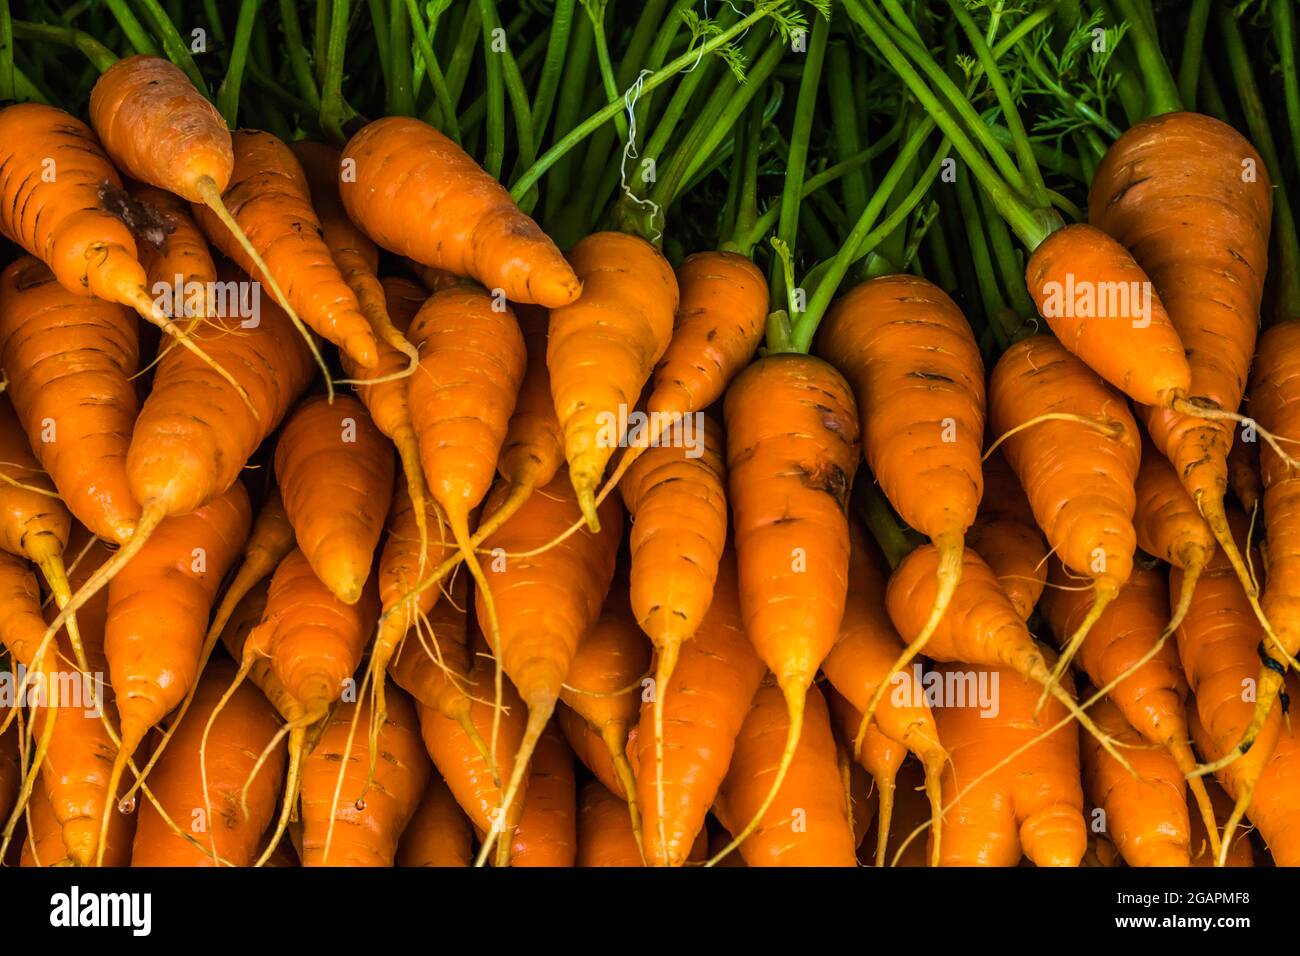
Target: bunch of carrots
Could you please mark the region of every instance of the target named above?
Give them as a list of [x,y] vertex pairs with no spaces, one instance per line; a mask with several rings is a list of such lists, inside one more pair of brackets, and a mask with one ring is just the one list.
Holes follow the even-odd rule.
[[1200,0],[1159,23],[1149,0],[1014,4],[937,0],[759,0],[706,15],[689,0],[531,4],[378,2],[76,5],[58,20],[19,20],[0,3],[0,864],[28,866],[1300,866],[1300,734],[1287,713],[1300,682],[1300,323],[1300,241],[1287,190],[1300,188],[1300,97],[1292,7]]

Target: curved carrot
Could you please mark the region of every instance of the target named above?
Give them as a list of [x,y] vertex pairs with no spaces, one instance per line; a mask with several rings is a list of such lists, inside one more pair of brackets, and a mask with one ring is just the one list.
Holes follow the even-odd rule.
[[97,535],[119,543],[130,540],[141,510],[131,494],[125,460],[139,403],[131,380],[138,363],[137,319],[128,310],[116,304],[69,293],[40,261],[26,256],[9,265],[0,276],[0,364],[9,376],[7,395],[24,428],[30,445],[73,515]]
[[1019,481],[1000,451],[995,451],[984,463],[984,493],[976,519],[966,536],[966,544],[980,555],[993,571],[1021,618],[1027,620],[1039,602],[1047,580],[1047,547]]
[[[928,792],[931,800],[936,837],[940,837],[941,773],[946,757],[934,719],[912,674],[893,670],[903,644],[885,609],[886,576],[859,526],[851,522],[850,588],[837,642],[821,666],[829,682],[857,714],[858,721],[848,732],[855,753],[882,789],[875,865],[885,866],[891,802],[884,799],[885,782],[892,787],[894,774],[909,750],[924,764]],[[896,746],[897,759],[874,764],[864,747],[875,735]],[[882,683],[888,683],[888,692],[882,696],[872,722],[864,722],[863,713]],[[872,750],[879,754],[882,743],[877,740]],[[936,854],[942,838],[932,844]]]
[[[505,673],[511,678],[528,710],[528,725],[517,753],[499,812],[507,818],[520,787],[533,749],[553,712],[582,637],[596,621],[613,577],[615,555],[621,535],[622,512],[610,501],[603,508],[603,529],[595,534],[583,532],[528,557],[510,557],[551,541],[581,514],[567,474],[562,473],[525,503],[513,518],[483,544],[487,550],[505,556],[492,558],[487,579],[501,624],[499,644],[494,650]],[[499,484],[485,508],[489,515],[508,492]],[[480,863],[499,834],[496,830],[487,836],[480,851]],[[485,616],[485,599],[481,591],[475,598],[480,618]]]
[[1260,470],[1260,451],[1258,442],[1243,441],[1239,432],[1229,451],[1227,464],[1229,484],[1241,507],[1248,515],[1253,515],[1262,503],[1264,491]]
[[637,799],[637,790],[627,755],[629,731],[637,723],[642,693],[642,680],[650,670],[650,648],[632,612],[626,585],[620,581],[610,589],[599,618],[583,637],[572,660],[560,697],[563,702],[585,719],[600,736],[607,748],[626,795],[630,819],[638,844],[642,845],[642,812]]
[[[31,796],[28,814],[28,830],[23,842],[20,858],[20,867],[72,866],[72,862],[63,843],[61,827],[54,814],[43,780],[38,780]],[[15,778],[15,793],[17,788],[17,778]]]
[[728,851],[745,841],[766,814],[787,773],[799,740],[803,704],[817,671],[836,640],[846,598],[850,546],[846,508],[850,485],[859,460],[857,411],[849,385],[835,369],[816,357],[792,353],[771,355],[748,367],[730,386],[725,401],[730,499],[733,509],[741,607],[747,633],[758,654],[774,674],[790,708],[785,753],[770,784],[768,796],[734,832]]
[[[374,335],[353,291],[344,280],[321,235],[321,225],[311,205],[309,186],[301,167],[287,146],[268,132],[240,130],[231,135],[234,157],[233,171],[221,199],[238,231],[243,233],[264,262],[255,261],[233,231],[210,205],[194,205],[194,216],[212,243],[250,275],[272,286],[272,293],[293,319],[299,317],[307,326],[347,353],[365,369],[377,363],[377,347]],[[284,297],[275,292],[278,287],[286,288]]]
[[113,193],[121,193],[122,181],[89,127],[63,110],[27,102],[0,110],[0,203],[0,232],[45,263],[67,293],[79,298],[94,297],[131,308],[172,336],[225,380],[233,383],[231,373],[171,321],[146,286],[147,278],[137,256],[137,245],[127,226],[108,209]]
[[627,815],[625,803],[603,786],[599,780],[589,780],[583,787],[577,813],[578,819],[576,865],[580,867],[643,867],[640,846]]
[[[624,787],[624,777],[616,768],[614,760],[606,743],[588,721],[563,703],[556,707],[555,721],[561,732],[578,761],[607,789],[625,803],[623,812],[627,813],[627,793]],[[638,761],[634,760],[636,753],[630,740],[628,758],[635,778]]]
[[[885,866],[888,833],[897,787],[897,775],[908,754],[908,748],[886,736],[873,722],[867,730],[849,768],[849,796],[852,800],[853,772],[855,768],[868,774],[869,788],[876,798],[879,822],[874,858],[875,866]],[[862,712],[831,687],[826,690],[833,724],[840,730],[839,739],[852,742],[862,722]],[[859,848],[866,829],[855,812],[852,819],[855,836],[855,846]],[[941,781],[936,777],[933,785],[937,788]]]
[[818,331],[817,350],[845,374],[855,389],[865,457],[887,498],[907,524],[929,537],[940,551],[940,584],[928,623],[897,659],[864,708],[864,719],[869,722],[895,674],[923,649],[948,606],[959,579],[965,534],[975,520],[983,488],[981,453],[985,420],[984,369],[978,346],[963,313],[941,289],[920,277],[898,275],[875,278],[857,286],[833,305]]
[[578,502],[591,530],[598,530],[596,495],[606,466],[625,437],[626,421],[655,365],[668,348],[679,298],[678,283],[666,259],[646,241],[622,233],[604,232],[588,235],[571,250],[568,256],[583,287],[582,297],[550,312],[547,359],[555,410],[564,433],[565,453]]
[[[940,866],[1016,866],[1023,854],[1039,866],[1079,866],[1087,846],[1077,731],[1068,725],[1047,734],[1042,733],[1067,715],[1060,696],[1053,697],[1041,719],[1035,720],[1037,691],[1018,669],[981,666],[974,679],[997,680],[997,713],[991,715],[977,706],[948,706],[935,709],[939,732],[950,752],[950,764],[944,776],[945,826]],[[938,664],[936,672],[945,682],[951,678],[971,680],[971,664]],[[1069,698],[1072,681],[1068,672],[1064,675],[1062,696]],[[1009,760],[1005,758],[1033,740],[1033,746]]]
[[[191,217],[188,204],[173,194],[157,188],[138,185],[129,186],[128,192],[133,200],[147,207],[158,215],[157,225],[149,227],[145,240],[138,244],[139,259],[146,272],[150,293],[171,318],[189,318],[188,332],[196,321],[205,319],[215,306],[212,295],[217,277],[217,270],[205,238]],[[157,244],[147,240],[158,238]]]
[[1092,803],[1104,814],[1105,831],[1128,864],[1133,867],[1190,865],[1190,836],[1188,806],[1184,794],[1183,771],[1168,752],[1143,748],[1145,738],[1126,721],[1120,709],[1110,699],[1103,699],[1093,706],[1092,715],[1102,730],[1130,748],[1129,757],[1137,776],[1123,769],[1091,738],[1082,739],[1083,778]]
[[[1201,867],[1212,867],[1217,865],[1217,858],[1211,851],[1208,836],[1197,814],[1189,814],[1192,855],[1190,866]],[[1233,801],[1214,779],[1207,779],[1206,786],[1215,814],[1216,823],[1221,828],[1232,813]],[[1253,846],[1249,840],[1237,840],[1232,845],[1224,865],[1228,867],[1251,867],[1255,866]],[[1201,732],[1193,701],[1189,703],[1188,719],[1195,736]]]
[[236,672],[234,665],[221,660],[208,667],[200,681],[193,717],[182,725],[166,758],[160,761],[151,779],[152,789],[172,819],[188,829],[202,846],[198,847],[172,830],[150,803],[141,807],[132,856],[132,866],[212,866],[214,861],[207,849],[239,867],[252,864],[263,832],[273,817],[287,762],[283,746],[274,750],[268,763],[262,767],[246,800],[241,800],[241,792],[257,757],[274,738],[278,727],[274,708],[254,687],[241,686],[213,726],[213,739],[206,753],[207,793],[202,788],[198,753],[207,718]]
[[402,835],[394,864],[400,867],[464,868],[469,866],[472,860],[473,832],[468,820],[456,802],[446,784],[437,773],[431,773],[420,803]]
[[519,867],[574,867],[577,850],[577,797],[572,753],[553,725],[543,733],[534,752],[530,768],[530,775],[519,823],[514,832],[511,865]]
[[990,416],[995,433],[1006,436],[1003,453],[1018,476],[1039,525],[1053,549],[1069,569],[1093,582],[1094,601],[1090,612],[1065,644],[1052,676],[1058,679],[1098,618],[1129,577],[1137,538],[1132,523],[1135,506],[1134,487],[1140,460],[1139,430],[1123,398],[1056,340],[1040,334],[1009,347],[995,367],[990,381]]
[[[928,866],[931,855],[924,843],[916,839],[903,845],[906,836],[926,824],[932,817],[932,809],[923,783],[923,769],[917,761],[908,759],[904,762],[896,777],[893,808],[888,843],[903,846],[902,851],[891,860],[891,866],[912,868]],[[876,832],[876,845],[883,839],[879,832],[880,819],[878,815],[870,828]]]
[[[704,830],[707,813],[727,772],[738,733],[766,670],[745,634],[741,614],[734,552],[727,550],[721,560],[713,600],[692,640],[684,644],[675,670],[666,684],[655,683],[655,695],[663,694],[664,760],[663,809],[657,826],[648,827],[645,836],[645,858],[650,865],[682,866],[689,857],[693,841]],[[636,747],[641,767],[649,768],[655,758],[655,702],[643,702]],[[644,771],[637,779],[638,797],[642,806],[654,806],[659,784],[655,775]]]
[[[304,762],[302,790],[302,862],[304,866],[392,866],[403,830],[417,809],[430,772],[429,759],[421,744],[415,708],[404,694],[391,688],[386,696],[390,703],[389,716],[380,730],[381,764],[374,787],[360,803],[338,794],[350,782],[347,792],[358,792],[367,772],[366,742],[352,737],[352,709],[365,704],[345,703],[335,712],[311,755]],[[331,844],[330,831],[336,836]]]
[[773,684],[759,689],[738,737],[730,768],[715,807],[724,826],[734,834],[742,832],[743,821],[756,817],[761,821],[739,844],[740,852],[748,866],[856,866],[854,838],[837,766],[835,748],[826,703],[816,686],[807,687],[807,704],[799,710],[805,717],[789,773],[778,788],[776,801],[768,798],[771,777],[786,761],[789,718],[786,692]]
[[394,481],[393,451],[360,402],[348,395],[331,402],[322,396],[306,400],[288,417],[276,447],[275,470],[287,516],[294,528],[298,545],[318,578],[344,603],[356,604],[371,573],[373,558],[389,509]]
[[[1201,114],[1175,111],[1135,124],[1108,149],[1094,175],[1089,193],[1089,221],[1125,245],[1148,276],[1181,341],[1190,372],[1186,395],[1217,409],[1235,412],[1242,402],[1255,345],[1267,263],[1273,192],[1266,165],[1252,145],[1231,126]],[[1149,402],[1143,414],[1155,446],[1166,456],[1232,562],[1247,591],[1253,595],[1254,586],[1233,543],[1223,511],[1232,425],[1222,418],[1208,419]]]
[[364,126],[344,147],[339,190],[348,215],[380,246],[423,264],[474,277],[490,289],[500,288],[511,301],[540,304],[552,309],[575,301],[583,287],[552,241],[515,205],[508,192],[453,142],[431,126],[409,117],[387,117]]

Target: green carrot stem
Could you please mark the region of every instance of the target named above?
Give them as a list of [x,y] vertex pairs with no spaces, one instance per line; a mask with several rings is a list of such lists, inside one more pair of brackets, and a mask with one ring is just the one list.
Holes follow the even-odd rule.
[[[837,160],[842,161],[861,152],[862,138],[859,125],[858,106],[854,88],[850,50],[846,44],[834,43],[829,48],[828,92],[831,117],[831,129],[833,154]],[[867,202],[868,189],[866,176],[862,166],[855,166],[842,177],[840,191],[845,209],[850,217],[855,218],[860,215]]]
[[58,44],[77,48],[100,73],[104,72],[117,62],[118,56],[89,34],[71,27],[62,27],[14,19],[11,24],[15,39],[25,39]]
[[1197,100],[1197,87],[1207,21],[1211,6],[1211,0],[1193,0],[1189,14],[1182,47],[1182,58],[1180,62],[1177,83],[1181,102],[1189,109],[1195,108]]
[[219,88],[215,104],[231,129],[236,128],[240,93],[245,66],[248,56],[254,22],[260,5],[260,0],[241,0],[230,60],[226,75]]
[[481,23],[483,46],[486,68],[486,105],[485,148],[482,166],[494,177],[499,179],[504,159],[505,141],[505,88],[503,75],[504,69],[502,59],[492,46],[499,41],[494,34],[491,0],[478,0],[479,15]]
[[302,100],[306,103],[309,111],[314,114],[319,112],[320,96],[304,47],[301,25],[294,0],[279,0],[279,9],[285,40],[284,49],[289,61],[290,69]]
[[478,3],[468,5],[446,69],[446,83],[454,110],[459,102],[474,54],[480,46],[481,31],[480,10]]
[[997,280],[990,247],[984,228],[984,222],[975,193],[966,169],[961,169],[958,173],[955,185],[961,221],[965,231],[970,260],[973,264],[976,282],[985,318],[998,340],[999,345],[1003,347],[1008,343],[1010,330],[1003,328],[1000,319],[1008,307]]
[[415,114],[415,100],[412,82],[414,67],[412,55],[411,28],[403,0],[389,0],[388,38],[389,86],[386,101],[388,115],[411,116]]
[[1129,25],[1129,32],[1134,40],[1135,49],[1146,85],[1146,115],[1153,116],[1183,109],[1176,83],[1160,48],[1149,18],[1149,8],[1144,8],[1143,0],[1115,0],[1116,5]]
[[[576,0],[557,0],[552,16],[547,48],[540,74],[536,82],[536,90],[532,105],[533,134],[534,142],[541,141],[550,118],[559,86],[573,25],[573,17]],[[407,0],[412,6],[416,0]]]
[[1297,76],[1295,22],[1292,4],[1287,2],[1273,2],[1268,5],[1272,19],[1274,36],[1278,45],[1280,72],[1292,154],[1292,174],[1300,174],[1300,80]]
[[990,246],[1001,280],[1002,287],[1005,291],[1011,307],[1021,318],[1036,315],[1036,308],[1025,286],[1025,267],[1014,246],[1006,223],[996,213],[986,194],[980,191],[979,198],[984,220],[987,224],[987,234]]
[[13,24],[8,0],[0,0],[0,101],[15,100],[17,87],[14,58],[14,41]]
[[172,21],[156,0],[137,0],[137,4],[147,25],[160,40],[166,57],[183,70],[199,91],[208,96],[207,85],[190,52],[188,44],[183,40]]
[[480,13],[485,32],[500,40],[493,42],[485,52],[486,57],[500,59],[501,74],[514,118],[519,161],[524,168],[532,163],[535,153],[531,107],[523,82],[518,64],[511,51],[507,32],[502,31],[494,0],[479,0]]
[[1232,123],[1227,107],[1216,79],[1207,62],[1202,60],[1200,74],[1198,107],[1203,112],[1225,123]]
[[404,0],[408,18],[410,22],[415,41],[433,91],[439,114],[439,128],[455,142],[460,143],[460,129],[445,78],[432,45],[431,33],[433,28],[432,23],[428,33],[424,27],[424,19],[418,7],[417,0]]
[[737,153],[743,157],[742,169],[739,184],[736,214],[730,233],[724,233],[725,238],[719,245],[725,251],[733,251],[749,257],[757,240],[769,230],[765,229],[753,238],[749,238],[758,222],[757,197],[757,171],[762,145],[761,129],[763,104],[757,100],[750,104]]
[[349,0],[331,0],[331,9],[328,26],[325,69],[322,84],[320,123],[322,130],[339,145],[343,144],[346,139],[342,126],[345,116],[342,89],[342,78],[350,9]]
[[[594,43],[594,34],[588,17],[581,17],[576,20],[571,38],[571,50],[566,58],[556,113],[553,136],[561,139],[576,127],[582,108],[583,94],[586,90]],[[571,173],[576,157],[573,153],[560,154],[547,176],[546,185],[546,201],[544,219],[551,223],[568,197]]]
[[125,0],[105,0],[105,5],[111,13],[136,54],[158,56],[158,49],[148,33]]

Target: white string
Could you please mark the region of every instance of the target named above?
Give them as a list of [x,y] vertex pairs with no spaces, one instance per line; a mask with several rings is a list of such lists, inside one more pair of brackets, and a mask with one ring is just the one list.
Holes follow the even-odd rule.
[[[652,200],[638,197],[628,186],[626,172],[626,163],[629,157],[635,159],[640,156],[636,146],[636,137],[637,133],[635,105],[641,93],[645,78],[654,74],[651,70],[643,69],[635,81],[624,94],[624,102],[628,117],[628,132],[627,141],[624,147],[620,167],[620,179],[622,190],[625,196],[638,206],[649,207],[651,211],[652,222],[656,221],[661,210],[658,204]],[[663,234],[657,228],[652,240],[657,243]]]

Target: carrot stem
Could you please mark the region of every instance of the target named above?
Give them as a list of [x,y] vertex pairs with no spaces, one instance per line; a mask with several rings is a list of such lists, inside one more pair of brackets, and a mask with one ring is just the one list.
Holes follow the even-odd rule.
[[284,49],[289,62],[290,68],[302,98],[311,114],[319,113],[320,97],[306,54],[301,26],[294,0],[279,0],[281,23],[285,38]]
[[349,0],[322,0],[317,8],[329,6],[327,42],[323,64],[321,111],[319,117],[321,128],[338,144],[342,144],[346,139],[341,125],[347,117],[341,89],[344,57],[349,20]]
[[14,41],[13,26],[8,0],[1,0],[0,5],[0,101],[16,100],[16,84],[13,41]]
[[1129,30],[1135,41],[1135,49],[1145,82],[1146,94],[1146,113],[1148,117],[1179,111],[1183,108],[1177,85],[1159,46],[1159,42],[1153,31],[1150,9],[1142,0],[1115,0],[1116,5],[1129,25]]
[[125,0],[106,0],[106,5],[131,46],[137,54],[152,56],[158,56],[157,48],[150,37]]
[[167,58],[181,68],[197,89],[206,96],[209,96],[207,85],[192,56],[187,45],[157,0],[138,0],[138,5],[147,24],[159,38]]
[[76,48],[89,59],[93,66],[101,73],[106,71],[119,59],[114,53],[89,34],[73,28],[56,26],[19,20],[11,20],[14,38],[55,43]]
[[[576,0],[557,0],[552,14],[546,52],[541,69],[535,83],[535,92],[531,107],[533,142],[540,142],[550,119],[559,86],[573,26],[573,18]],[[414,5],[415,0],[407,0],[408,4]]]
[[1195,109],[1197,102],[1197,89],[1207,21],[1211,5],[1210,0],[1194,0],[1188,15],[1188,22],[1185,30],[1177,82],[1180,99],[1188,109]]
[[225,76],[218,90],[216,101],[217,108],[232,129],[236,128],[241,84],[251,42],[253,25],[260,5],[260,0],[241,0],[230,62]]

